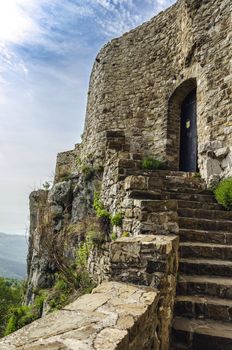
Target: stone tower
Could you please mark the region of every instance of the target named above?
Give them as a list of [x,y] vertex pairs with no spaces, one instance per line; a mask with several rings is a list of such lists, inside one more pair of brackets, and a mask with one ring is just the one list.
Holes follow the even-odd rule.
[[105,150],[105,130],[119,129],[124,131],[132,153],[141,153],[168,161],[171,170],[180,170],[180,150],[182,146],[181,131],[181,106],[185,98],[192,90],[196,88],[197,132],[197,165],[203,177],[208,181],[212,175],[231,175],[232,154],[231,147],[232,142],[231,101],[231,58],[232,54],[231,41],[231,3],[221,0],[211,1],[182,0],[146,23],[104,46],[97,57],[91,75],[83,144],[83,158],[90,153],[104,158]]

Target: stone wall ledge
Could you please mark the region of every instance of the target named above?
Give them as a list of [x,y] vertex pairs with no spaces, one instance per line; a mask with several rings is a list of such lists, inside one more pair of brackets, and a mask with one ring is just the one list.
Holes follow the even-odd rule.
[[104,282],[93,290],[92,294],[84,295],[63,309],[52,313],[44,317],[21,329],[0,341],[0,349],[3,350],[111,350],[132,350],[150,349],[154,350],[159,349],[159,343],[156,332],[157,324],[157,306],[159,298],[159,293],[155,288],[137,286],[115,282]]

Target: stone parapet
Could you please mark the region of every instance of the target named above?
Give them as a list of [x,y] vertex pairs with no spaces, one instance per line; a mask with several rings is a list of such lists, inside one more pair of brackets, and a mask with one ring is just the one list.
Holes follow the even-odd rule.
[[176,285],[178,266],[178,252],[179,240],[177,236],[165,236],[142,235],[135,237],[121,238],[111,244],[110,258],[111,264],[111,278],[114,280],[127,282],[139,285],[145,285],[157,288],[160,292],[159,306],[157,315],[159,326],[158,337],[160,341],[160,349],[165,350],[169,350],[169,337],[173,314],[173,308],[176,291]]
[[141,287],[115,282],[106,282],[97,287],[92,293],[81,297],[71,304],[67,306],[62,310],[50,314],[41,319],[34,322],[0,341],[0,346],[1,350],[37,350],[41,349],[52,350],[138,350],[144,349],[151,350],[160,349],[157,333],[157,327],[158,323],[157,314],[157,307],[159,299],[159,292],[153,288]]
[[78,162],[80,151],[80,145],[76,144],[74,149],[72,150],[67,151],[59,153],[58,152],[56,163],[55,175],[54,180],[55,183],[61,181],[65,180],[73,174],[77,173],[78,171]]

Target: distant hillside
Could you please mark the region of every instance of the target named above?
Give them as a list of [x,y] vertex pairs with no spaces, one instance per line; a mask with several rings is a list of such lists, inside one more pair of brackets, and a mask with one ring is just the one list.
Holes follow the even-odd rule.
[[16,235],[11,235],[0,233],[0,276],[3,277],[22,279],[26,277],[26,262],[27,248],[27,244],[26,240],[24,236]]

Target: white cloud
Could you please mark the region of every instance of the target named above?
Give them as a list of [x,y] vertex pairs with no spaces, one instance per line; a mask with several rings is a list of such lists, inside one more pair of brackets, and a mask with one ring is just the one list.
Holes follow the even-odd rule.
[[[30,37],[36,34],[39,30],[35,22],[24,9],[26,5],[31,7],[32,2],[25,0],[9,0],[5,1],[0,1],[0,42],[21,42],[26,40]],[[39,2],[34,0],[34,5]]]

